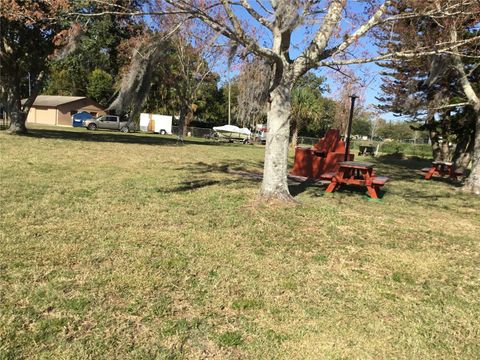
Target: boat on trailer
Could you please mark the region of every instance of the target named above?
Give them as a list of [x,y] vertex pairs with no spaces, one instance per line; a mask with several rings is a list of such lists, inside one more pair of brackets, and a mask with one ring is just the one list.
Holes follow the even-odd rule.
[[225,126],[213,127],[214,132],[217,134],[220,139],[225,139],[229,141],[241,141],[246,142],[250,139],[251,135],[251,131],[247,128],[240,128],[236,126],[232,125],[223,125]]

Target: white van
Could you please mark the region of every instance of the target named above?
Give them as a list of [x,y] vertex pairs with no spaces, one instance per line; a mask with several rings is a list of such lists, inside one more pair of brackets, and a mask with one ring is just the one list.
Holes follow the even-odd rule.
[[140,113],[140,131],[145,132],[150,132],[162,134],[162,135],[167,134],[172,134],[172,116],[168,115],[151,114],[145,113]]

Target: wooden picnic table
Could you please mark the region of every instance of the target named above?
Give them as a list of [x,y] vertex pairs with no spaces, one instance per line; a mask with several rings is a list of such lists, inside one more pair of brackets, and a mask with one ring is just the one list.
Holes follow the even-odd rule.
[[448,175],[450,178],[455,179],[459,176],[463,176],[463,172],[456,170],[454,164],[451,162],[437,161],[433,161],[431,167],[422,169],[422,172],[425,172],[425,180],[430,180],[434,175],[438,175],[443,177]]
[[376,176],[374,172],[374,164],[367,162],[346,161],[339,163],[338,171],[332,176],[331,181],[326,190],[327,193],[331,193],[337,189],[342,185],[354,185],[366,187],[369,195],[372,199],[378,199],[378,194],[379,188],[385,184],[388,180],[388,178],[383,176]]

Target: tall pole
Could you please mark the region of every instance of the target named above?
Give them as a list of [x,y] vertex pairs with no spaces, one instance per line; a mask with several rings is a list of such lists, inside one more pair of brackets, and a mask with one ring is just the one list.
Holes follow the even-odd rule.
[[31,94],[31,89],[32,91],[31,86],[31,75],[29,71],[28,73],[28,81],[29,95],[30,98]]
[[347,161],[349,157],[350,145],[351,130],[352,126],[353,117],[355,101],[358,97],[359,96],[353,95],[350,96],[351,100],[351,105],[349,119],[347,134],[346,141],[346,148],[345,152],[344,161]]
[[231,85],[230,80],[229,78],[228,87],[228,124],[231,125]]
[[230,72],[230,65],[228,68],[228,125],[231,125],[231,89]]

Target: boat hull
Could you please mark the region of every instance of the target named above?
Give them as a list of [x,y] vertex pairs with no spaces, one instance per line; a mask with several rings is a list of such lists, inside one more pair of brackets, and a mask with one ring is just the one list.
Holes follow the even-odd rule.
[[249,138],[249,135],[241,133],[236,132],[222,131],[216,131],[216,132],[219,136],[220,137],[229,139],[233,139],[244,140]]

